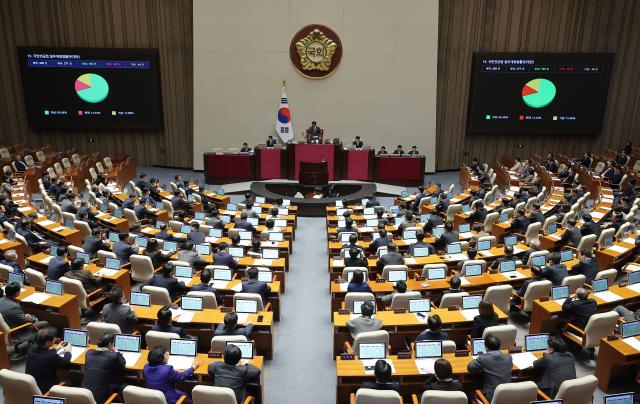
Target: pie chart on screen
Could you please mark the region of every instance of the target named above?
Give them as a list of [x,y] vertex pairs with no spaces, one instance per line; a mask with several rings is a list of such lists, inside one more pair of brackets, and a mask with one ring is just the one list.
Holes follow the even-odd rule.
[[556,88],[553,82],[549,80],[541,78],[537,78],[526,83],[522,89],[522,99],[527,106],[534,108],[541,108],[550,104],[554,99],[556,95]]
[[90,103],[97,103],[103,101],[108,96],[109,90],[109,86],[106,80],[100,75],[92,73],[87,73],[78,77],[75,82],[75,90],[78,96],[83,100]]

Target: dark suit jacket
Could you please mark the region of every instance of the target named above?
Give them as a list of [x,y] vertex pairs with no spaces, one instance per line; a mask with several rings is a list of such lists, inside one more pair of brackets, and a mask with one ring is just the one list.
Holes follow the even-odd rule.
[[104,306],[102,313],[103,320],[108,323],[116,324],[120,327],[122,334],[131,334],[135,330],[133,326],[138,320],[137,316],[130,306],[119,304],[121,303],[109,303]]
[[594,234],[597,236],[599,236],[601,232],[601,228],[597,223],[593,222],[586,222],[580,229],[582,236],[587,235]]
[[552,282],[554,286],[560,286],[564,278],[568,275],[568,271],[566,265],[562,264],[555,265],[546,267],[542,270],[542,276]]
[[268,296],[271,290],[266,282],[262,282],[255,280],[248,280],[242,282],[242,292],[247,293],[256,293],[261,295],[264,305],[266,305]]
[[205,243],[205,236],[202,232],[198,231],[197,231],[187,234],[187,239],[192,241],[196,244],[201,244]]
[[530,222],[528,218],[523,216],[517,216],[511,223],[511,230],[512,232],[517,233],[524,234],[529,226]]
[[585,275],[587,283],[591,283],[595,278],[599,270],[599,266],[597,261],[593,258],[586,258],[582,260],[577,264],[572,267],[573,274],[581,274]]
[[536,212],[534,212],[529,218],[530,223],[533,223],[538,222],[542,224],[544,223],[545,219],[544,215],[542,212],[538,211]]
[[122,380],[126,364],[125,358],[118,352],[114,352],[104,349],[92,349],[85,353],[86,356],[84,374],[81,387],[90,389],[97,403],[102,404],[107,400],[112,393],[116,391]]
[[123,261],[128,262],[131,255],[138,253],[138,249],[122,241],[116,241],[113,246],[113,252],[116,254],[117,258]]
[[381,238],[383,237],[380,237],[369,244],[369,252],[373,254],[375,254],[376,253],[378,248],[381,247],[387,246],[392,243],[390,241],[387,237]]
[[442,341],[449,340],[449,335],[445,332],[440,331],[436,332],[427,329],[419,334],[416,338],[416,341],[435,341],[439,340]]
[[53,386],[59,382],[58,376],[56,370],[68,368],[71,360],[71,352],[66,352],[62,357],[57,354],[56,349],[49,349],[32,346],[27,353],[25,373],[31,375],[35,378],[39,388],[43,393],[48,391]]
[[511,379],[513,365],[511,355],[499,352],[491,352],[480,355],[468,363],[468,371],[473,374],[483,374],[483,389],[486,394],[487,399],[491,402],[496,387],[503,383],[509,383]]
[[543,357],[534,361],[533,364],[534,369],[542,371],[542,378],[538,384],[539,388],[548,390],[552,397],[557,393],[559,387],[564,380],[576,379],[575,360],[573,355],[569,352],[553,352],[551,353],[544,353]]
[[61,277],[65,275],[66,272],[70,270],[70,266],[68,262],[59,257],[55,256],[49,261],[47,273],[47,278],[51,280],[57,280]]
[[189,337],[188,336],[184,329],[180,327],[174,326],[170,324],[168,326],[156,324],[151,327],[151,331],[156,331],[160,332],[173,333],[178,334],[181,338],[185,339]]
[[344,266],[347,267],[365,267],[365,269],[368,265],[368,263],[366,259],[360,258],[353,259],[347,256],[344,260]]
[[[14,328],[24,324],[34,322],[35,318],[29,315],[25,314],[19,302],[5,296],[0,299],[0,313],[3,317],[9,328]],[[30,328],[26,328],[13,333],[13,339],[17,341],[26,341],[35,336],[35,331]]]
[[249,339],[250,339],[252,330],[253,328],[253,324],[249,324],[245,327],[239,326],[233,329],[225,329],[223,324],[219,324],[215,329],[214,336],[229,336],[242,335]]
[[176,300],[179,295],[182,291],[186,289],[184,283],[180,282],[174,277],[168,277],[160,273],[156,273],[143,285],[148,286],[154,286],[163,288],[168,291],[172,301]]
[[469,222],[473,223],[474,222],[478,222],[483,223],[487,215],[487,210],[483,208],[475,211],[469,215]]
[[396,252],[392,253],[389,253],[379,258],[377,262],[377,267],[381,270],[387,265],[403,265],[404,261],[403,256]]
[[423,389],[426,390],[452,391],[463,391],[463,385],[458,381],[454,379],[446,380],[438,380],[434,374],[432,374],[427,376],[427,380],[423,385]]
[[597,305],[596,301],[592,299],[580,300],[572,300],[571,298],[567,298],[562,306],[564,316],[573,316],[572,323],[584,331],[590,317],[597,312]]
[[353,282],[350,282],[347,287],[347,292],[371,292],[371,289],[369,285],[366,281],[358,284],[357,284]]
[[91,293],[96,289],[100,282],[99,278],[94,276],[89,270],[82,269],[80,270],[71,270],[67,272],[64,276],[68,278],[77,280],[81,282],[83,287],[87,293]]
[[366,382],[363,382],[361,388],[371,389],[378,390],[392,390],[397,392],[400,393],[400,386],[398,382],[392,381],[391,381],[387,383],[381,383],[368,381],[364,381]]
[[567,227],[560,240],[560,244],[564,246],[567,245],[574,247],[578,245],[582,236],[580,228],[575,227]]
[[109,251],[109,246],[103,241],[98,237],[92,236],[88,236],[84,241],[83,246],[83,250],[87,253],[93,258],[97,256],[97,251],[102,250]]
[[450,232],[446,232],[440,237],[436,240],[434,244],[436,248],[440,250],[444,250],[448,244],[450,244],[455,243],[459,241],[459,233],[454,231]]
[[220,387],[227,387],[232,389],[235,394],[237,403],[243,403],[247,395],[245,387],[247,383],[259,382],[261,370],[256,367],[249,364],[245,366],[241,366],[229,365],[219,361],[209,365],[208,370],[209,375],[214,381],[214,385]]
[[213,255],[213,264],[216,265],[225,265],[229,267],[231,269],[236,269],[237,267],[237,263],[233,256],[227,253],[222,253],[218,252]]
[[481,338],[485,328],[498,325],[499,323],[498,317],[495,313],[489,317],[485,317],[478,315],[474,317],[471,332],[471,338]]
[[236,222],[234,227],[240,229],[252,232],[255,232],[256,230],[252,224],[245,220],[240,220]]

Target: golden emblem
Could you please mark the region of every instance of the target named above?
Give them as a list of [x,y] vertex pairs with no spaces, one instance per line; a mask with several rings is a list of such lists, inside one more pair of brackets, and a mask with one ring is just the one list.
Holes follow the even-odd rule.
[[308,71],[314,70],[325,71],[329,70],[332,62],[332,58],[338,47],[338,44],[326,36],[323,32],[316,28],[312,30],[309,34],[295,43],[295,46],[300,57],[300,64],[303,70]]

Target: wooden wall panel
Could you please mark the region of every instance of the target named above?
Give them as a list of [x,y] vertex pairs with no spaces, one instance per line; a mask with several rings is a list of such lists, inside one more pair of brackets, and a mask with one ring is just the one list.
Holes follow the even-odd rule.
[[[640,144],[640,2],[631,0],[440,0],[438,72],[437,152],[437,170],[454,169],[475,155],[483,161],[496,161],[506,154],[526,156],[535,153],[541,154],[554,151],[575,154],[587,149],[599,152],[607,148],[619,148],[628,140]],[[615,52],[614,67],[611,78],[608,102],[602,134],[596,136],[520,135],[466,135],[466,127],[472,52]],[[516,144],[524,144],[522,151],[516,148]]]
[[[50,144],[59,149],[76,147],[82,154],[100,150],[105,156],[128,152],[139,164],[192,167],[193,122],[193,107],[192,4],[190,0],[0,0],[0,53],[3,59],[0,65],[0,144],[26,143],[33,146]],[[81,131],[34,131],[28,127],[16,46],[119,47],[159,48],[164,121],[164,129],[160,131],[85,130]]]

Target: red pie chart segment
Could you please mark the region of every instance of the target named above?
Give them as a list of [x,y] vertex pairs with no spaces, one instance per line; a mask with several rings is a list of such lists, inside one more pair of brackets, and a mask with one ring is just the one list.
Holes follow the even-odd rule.
[[527,85],[525,85],[522,90],[522,96],[528,96],[526,95],[534,94],[538,92],[537,90]]

